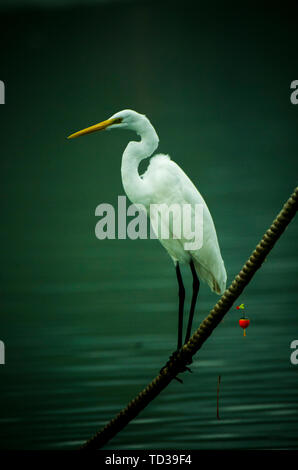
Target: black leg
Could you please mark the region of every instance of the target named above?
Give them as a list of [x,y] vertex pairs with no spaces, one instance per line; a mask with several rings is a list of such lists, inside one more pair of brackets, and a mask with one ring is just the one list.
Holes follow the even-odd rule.
[[185,339],[185,343],[187,343],[191,335],[191,331],[194,313],[198,294],[200,285],[200,281],[199,280],[192,260],[191,259],[190,266],[193,278],[193,291],[190,310],[188,323],[186,335]]
[[177,349],[180,349],[182,346],[182,338],[183,318],[183,312],[185,296],[185,289],[183,283],[179,265],[178,261],[176,264],[176,273],[178,282],[179,290],[179,302],[178,323],[178,336]]

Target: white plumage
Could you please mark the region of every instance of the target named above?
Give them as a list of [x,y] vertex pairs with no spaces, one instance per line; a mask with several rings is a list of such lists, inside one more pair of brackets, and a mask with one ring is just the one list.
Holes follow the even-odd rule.
[[189,263],[192,258],[199,277],[206,282],[207,282],[212,291],[221,294],[225,291],[227,277],[225,268],[220,251],[215,227],[209,210],[203,198],[192,182],[180,167],[166,155],[157,155],[151,158],[150,163],[147,170],[143,176],[143,180],[152,188],[152,198],[150,203],[165,203],[169,205],[177,203],[182,204],[203,204],[203,245],[200,249],[187,251],[184,248],[184,244],[190,241],[185,238],[164,240],[160,241],[174,261]]
[[187,240],[170,238],[160,241],[175,262],[189,263],[192,258],[200,279],[206,282],[214,292],[221,294],[225,291],[227,275],[220,251],[215,227],[209,210],[202,196],[192,182],[180,167],[166,155],[157,155],[151,158],[148,168],[141,178],[138,172],[138,168],[140,161],[151,156],[158,145],[159,140],[155,130],[147,118],[131,110],[125,110],[113,115],[111,119],[122,119],[121,123],[112,125],[108,129],[124,128],[136,131],[142,139],[138,142],[130,142],[123,153],[121,171],[124,188],[129,199],[134,203],[141,203],[149,209],[150,204],[160,204],[164,203],[168,205],[175,204],[203,204],[203,246],[197,251],[184,251],[184,245]]

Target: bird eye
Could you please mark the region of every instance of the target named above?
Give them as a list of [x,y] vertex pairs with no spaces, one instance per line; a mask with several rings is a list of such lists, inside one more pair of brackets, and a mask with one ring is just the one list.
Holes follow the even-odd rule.
[[122,122],[123,119],[121,118],[116,118],[113,123],[113,124],[117,124]]

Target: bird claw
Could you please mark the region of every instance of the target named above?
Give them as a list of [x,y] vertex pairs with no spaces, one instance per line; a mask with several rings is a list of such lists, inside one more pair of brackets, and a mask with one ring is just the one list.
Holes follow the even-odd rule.
[[[164,369],[168,367],[170,362],[174,360],[177,356],[180,350],[178,349],[179,350],[175,350],[170,356],[165,366],[163,366],[160,370],[160,374],[162,374],[164,370]],[[192,371],[189,367],[185,366],[184,367],[180,372],[184,372],[187,371],[191,373],[192,373]],[[175,375],[174,379],[181,383],[183,383],[182,379],[181,379],[176,376]],[[191,358],[188,362],[188,364],[190,364],[192,363],[192,359]]]
[[183,380],[179,378],[176,376],[173,378],[179,382],[179,383],[183,384]]
[[[179,382],[182,384],[183,384],[183,380],[177,377],[177,376],[173,377]],[[185,367],[185,371],[187,371],[191,373],[193,373],[193,372],[189,367]]]

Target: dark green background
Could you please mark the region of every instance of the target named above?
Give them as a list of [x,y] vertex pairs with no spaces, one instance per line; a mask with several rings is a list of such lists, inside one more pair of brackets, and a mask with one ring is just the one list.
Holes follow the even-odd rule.
[[[258,2],[237,8],[225,2],[136,2],[105,3],[48,8],[46,3],[2,9],[0,34],[1,56],[0,78],[6,84],[6,104],[0,106],[1,196],[1,299],[0,338],[6,345],[6,366],[0,366],[0,448],[57,449],[75,448],[98,429],[143,388],[163,364],[176,344],[177,288],[172,262],[157,240],[97,240],[94,233],[96,206],[102,202],[114,203],[123,192],[120,175],[121,153],[133,133],[103,133],[72,141],[64,139],[69,133],[100,121],[126,107],[147,114],[159,133],[161,152],[169,153],[199,187],[213,215],[230,282],[297,183],[298,107],[290,103],[290,83],[297,78],[297,9],[286,1],[280,8]],[[245,303],[251,323],[245,340],[238,325],[239,313],[234,307],[205,345],[194,362],[192,375],[185,375],[184,386],[175,381],[143,413],[110,443],[108,449],[167,448],[229,449],[244,448],[298,448],[298,366],[290,365],[290,342],[298,337],[297,296],[297,224],[294,220],[238,302]],[[218,298],[203,284],[199,300],[197,326]],[[217,375],[221,374],[221,421],[216,420]],[[188,306],[191,282],[188,270],[184,269]]]

